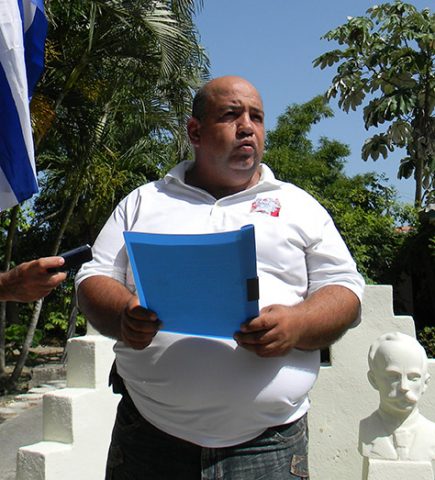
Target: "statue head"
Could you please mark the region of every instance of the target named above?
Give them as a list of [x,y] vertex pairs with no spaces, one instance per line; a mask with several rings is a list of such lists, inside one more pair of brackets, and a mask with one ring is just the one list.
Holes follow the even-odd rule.
[[368,356],[369,369],[368,378],[372,386],[379,392],[380,400],[380,409],[386,413],[397,416],[409,415],[417,406],[419,400],[427,388],[429,380],[427,355],[424,349],[414,337],[397,332],[393,332],[382,335],[371,345]]

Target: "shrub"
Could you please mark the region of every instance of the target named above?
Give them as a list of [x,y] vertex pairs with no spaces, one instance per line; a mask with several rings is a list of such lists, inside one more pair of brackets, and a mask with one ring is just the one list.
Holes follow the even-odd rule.
[[417,338],[420,344],[424,347],[429,358],[435,358],[435,327],[427,327],[429,326],[423,328],[420,332],[417,333]]

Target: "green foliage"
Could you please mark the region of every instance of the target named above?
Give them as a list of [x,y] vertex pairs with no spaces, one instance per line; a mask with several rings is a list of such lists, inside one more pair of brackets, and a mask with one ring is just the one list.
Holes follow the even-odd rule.
[[409,281],[412,287],[405,299],[395,296],[395,313],[400,314],[412,314],[418,331],[427,326],[434,326],[435,312],[435,270],[435,259],[432,248],[435,237],[435,231],[434,226],[425,216],[420,213],[407,233],[402,234],[403,242],[397,254],[391,269],[383,277],[383,283],[392,284],[396,292],[400,292],[403,287],[402,282]]
[[337,72],[326,95],[328,99],[338,97],[338,104],[344,111],[355,110],[367,99],[363,112],[366,129],[386,124],[387,128],[384,132],[375,134],[366,141],[362,149],[362,158],[377,160],[381,155],[384,159],[396,148],[404,148],[406,153],[401,162],[398,173],[399,178],[409,178],[413,173],[416,179],[415,205],[420,208],[423,200],[428,204],[434,201],[435,187],[435,17],[427,7],[420,12],[412,5],[398,0],[393,3],[385,3],[369,8],[365,17],[349,18],[346,23],[327,33],[324,38],[338,43],[343,49],[334,49],[316,58],[313,63],[322,69],[337,64]]
[[[25,337],[27,333],[27,325],[21,324],[14,324],[7,327],[5,333],[6,343],[6,347],[8,351],[12,351],[16,349],[20,349],[23,343]],[[37,329],[34,336],[33,340],[32,347],[36,347],[42,339],[43,335],[42,331]]]
[[403,236],[397,230],[397,225],[407,217],[401,206],[397,202],[394,190],[390,187],[385,186],[383,178],[373,173],[351,177],[343,177],[328,186],[317,198],[329,210],[339,230],[346,242],[361,272],[369,283],[374,282],[379,282],[383,274],[392,267],[398,252],[404,240]]
[[92,243],[116,203],[130,191],[147,181],[156,179],[178,160],[186,155],[188,142],[184,125],[190,110],[192,92],[208,76],[208,60],[199,44],[192,18],[197,2],[189,0],[151,2],[147,0],[134,1],[128,0],[62,2],[58,0],[52,0],[47,8],[50,24],[47,46],[46,71],[35,93],[32,111],[37,129],[37,161],[40,174],[41,193],[35,202],[36,218],[31,236],[40,236],[49,244],[59,244],[58,236],[64,234],[70,240],[62,245],[63,250],[84,242]]
[[[188,147],[185,125],[190,109],[193,92],[208,76],[208,59],[199,43],[193,16],[203,0],[75,0],[71,2],[51,0],[45,3],[49,26],[46,47],[46,69],[31,102],[32,123],[36,149],[36,159],[41,189],[33,204],[34,216],[25,215],[25,221],[14,241],[12,265],[36,257],[53,255],[85,243],[93,243],[100,229],[118,201],[130,191],[145,182],[159,177],[172,165],[187,155]],[[47,335],[63,331],[71,310],[71,280],[60,286],[45,299],[42,310],[35,308],[33,316],[29,307],[24,305],[12,315],[8,314],[7,323],[29,325],[31,333],[36,324]],[[27,354],[29,343],[26,339],[18,365]],[[0,235],[5,238],[7,223],[0,225]],[[4,338],[2,326],[0,334]]]
[[265,162],[272,168],[279,179],[292,182],[312,194],[329,211],[355,259],[359,269],[369,282],[376,282],[393,263],[404,237],[397,232],[396,226],[409,220],[410,216],[408,209],[398,205],[394,188],[386,186],[384,178],[374,173],[347,177],[344,172],[345,159],[349,154],[349,148],[338,141],[322,138],[316,149],[308,137],[312,125],[324,118],[332,116],[332,112],[323,97],[319,96],[304,104],[289,106],[284,114],[279,117],[276,129],[267,134]]
[[[70,2],[51,0],[46,7],[50,25],[46,51],[46,68],[32,101],[32,115],[36,139],[40,192],[33,205],[35,215],[26,217],[28,229],[21,229],[14,246],[14,263],[67,250],[83,243],[92,243],[114,207],[127,193],[147,181],[157,178],[187,153],[187,140],[184,124],[189,114],[193,90],[208,76],[208,60],[199,44],[192,18],[196,5],[201,6],[202,2],[190,0],[164,1],[159,2],[122,0],[99,1],[81,0]],[[55,293],[45,303],[42,315],[47,316],[47,303],[58,301]]]
[[[74,272],[71,272],[66,281],[50,294],[45,304],[45,308],[41,314],[38,325],[44,335],[44,340],[48,341],[55,337],[59,339],[65,339],[68,328],[68,321],[75,302],[74,289]],[[78,315],[75,326],[79,333],[84,334],[86,330],[86,321],[82,315]]]
[[417,338],[419,342],[425,349],[426,353],[429,358],[435,358],[435,327],[426,327],[417,333]]
[[[62,312],[58,311],[51,311],[48,315],[47,319],[44,323],[44,331],[50,336],[56,335],[58,337],[65,337],[68,327],[68,316]],[[86,329],[86,321],[82,314],[77,316],[76,327],[77,331],[84,334]]]

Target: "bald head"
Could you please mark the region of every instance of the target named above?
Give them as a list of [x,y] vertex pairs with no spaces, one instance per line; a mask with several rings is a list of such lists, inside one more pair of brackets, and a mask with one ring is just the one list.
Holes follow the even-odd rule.
[[382,335],[374,341],[369,350],[368,359],[369,366],[371,370],[376,370],[376,360],[380,357],[385,359],[389,357],[389,350],[396,345],[401,345],[408,353],[408,357],[412,352],[421,359],[421,366],[425,374],[427,371],[427,364],[428,362],[426,353],[423,347],[415,338],[400,332],[391,332]]
[[192,117],[196,118],[197,120],[202,121],[207,112],[207,106],[210,100],[213,96],[221,94],[227,91],[234,86],[244,84],[257,93],[258,97],[261,98],[257,90],[252,84],[242,77],[236,76],[222,76],[211,80],[202,86],[197,92],[193,100],[192,111]]

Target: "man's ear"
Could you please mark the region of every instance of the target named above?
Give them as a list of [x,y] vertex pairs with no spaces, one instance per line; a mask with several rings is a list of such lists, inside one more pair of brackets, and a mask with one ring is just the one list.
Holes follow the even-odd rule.
[[200,127],[201,125],[199,120],[193,117],[190,117],[187,123],[187,131],[189,139],[191,144],[195,147],[199,146],[200,136]]
[[378,388],[375,377],[374,373],[370,370],[367,373],[367,377],[370,383],[375,390],[378,390]]

